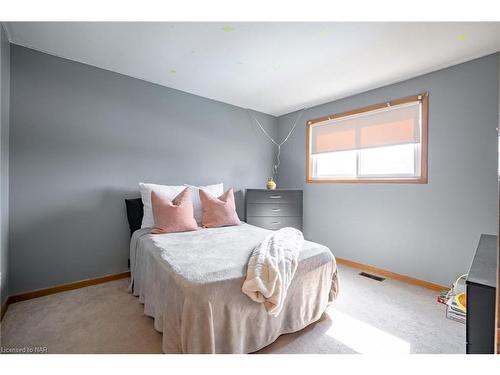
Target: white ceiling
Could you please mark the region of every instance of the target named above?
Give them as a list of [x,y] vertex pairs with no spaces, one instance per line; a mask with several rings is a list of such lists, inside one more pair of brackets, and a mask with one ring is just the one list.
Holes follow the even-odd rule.
[[281,115],[308,106],[319,104],[413,77],[495,52],[500,50],[500,23],[224,23],[101,23],[10,22],[6,25],[11,42],[62,57],[220,101],[274,115]]

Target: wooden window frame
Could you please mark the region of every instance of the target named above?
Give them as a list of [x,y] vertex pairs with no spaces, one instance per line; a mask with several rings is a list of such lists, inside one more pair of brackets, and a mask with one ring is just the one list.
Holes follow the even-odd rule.
[[[428,92],[425,93],[406,97],[386,102],[376,104],[352,110],[308,120],[306,123],[306,183],[388,183],[411,184],[428,184],[428,178],[427,168],[428,156]],[[329,178],[313,179],[311,175],[311,128],[317,124],[326,121],[368,112],[392,106],[414,102],[419,100],[422,105],[421,132],[421,158],[420,162],[421,174],[418,178],[366,178],[337,179]]]

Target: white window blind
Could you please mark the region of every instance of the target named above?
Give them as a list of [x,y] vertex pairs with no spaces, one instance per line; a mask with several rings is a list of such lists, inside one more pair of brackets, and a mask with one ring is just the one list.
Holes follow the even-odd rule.
[[308,163],[308,181],[315,180],[333,180],[408,179],[417,179],[421,177],[422,167],[422,127],[423,109],[420,97],[407,101],[401,104],[392,105],[337,118],[316,122],[309,126]]
[[317,124],[311,128],[312,144],[312,154],[376,147],[417,143],[420,139],[420,101],[409,103],[336,119]]

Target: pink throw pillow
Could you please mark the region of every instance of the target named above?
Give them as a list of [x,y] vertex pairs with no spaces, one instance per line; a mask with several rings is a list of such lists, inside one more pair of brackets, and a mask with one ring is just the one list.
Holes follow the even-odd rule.
[[213,228],[227,226],[240,225],[241,223],[236,212],[236,210],[233,189],[231,188],[219,197],[215,197],[206,192],[201,189],[199,190],[199,194],[203,212],[202,219],[202,226],[208,228]]
[[153,234],[180,232],[196,230],[198,226],[194,218],[193,205],[191,197],[191,193],[189,188],[184,188],[172,201],[161,194],[154,191],[151,192],[151,199],[154,222],[155,228],[150,232]]

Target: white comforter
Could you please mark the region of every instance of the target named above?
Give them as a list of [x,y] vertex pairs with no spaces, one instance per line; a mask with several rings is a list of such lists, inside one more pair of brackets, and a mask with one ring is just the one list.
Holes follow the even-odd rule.
[[288,288],[293,278],[297,268],[298,260],[298,255],[303,246],[304,240],[302,233],[296,229],[288,227],[279,230],[268,235],[254,250],[249,261],[248,266],[246,279],[241,290],[255,302],[264,303],[267,313],[272,316],[277,316],[282,310],[287,293]]
[[245,223],[239,226],[201,229],[191,232],[151,235],[148,228],[137,230],[132,237],[130,251],[132,284],[131,289],[143,304],[145,314],[154,318],[154,328],[163,333],[162,348],[165,353],[248,353],[256,351],[273,342],[279,335],[298,331],[321,317],[327,306],[336,297],[338,284],[335,258],[327,247],[305,240],[298,255],[296,272],[284,298],[281,312],[276,316],[270,316],[263,304],[254,302],[240,290],[246,278],[248,262],[255,248],[272,232]]

